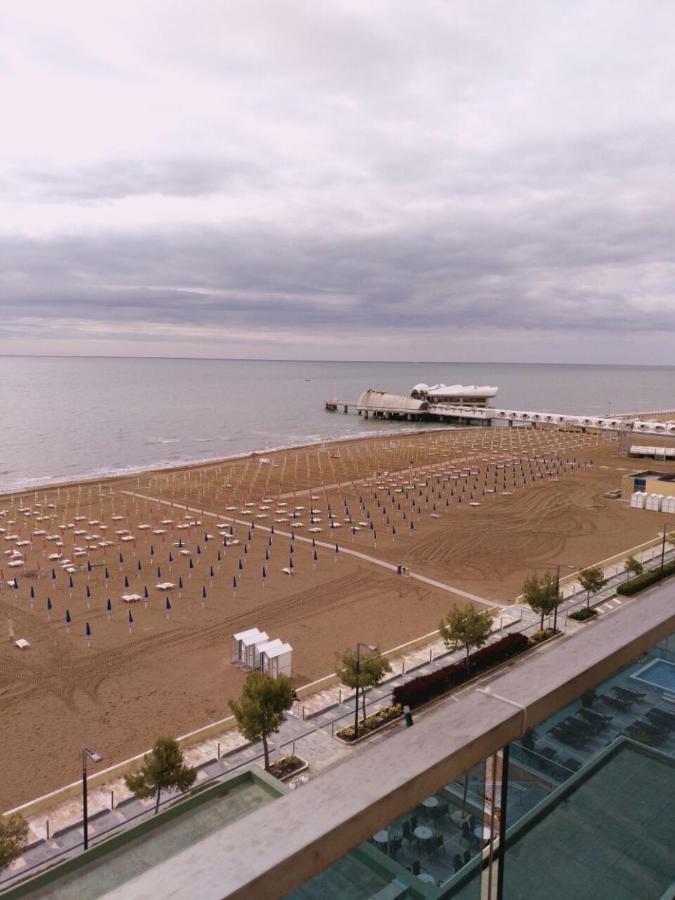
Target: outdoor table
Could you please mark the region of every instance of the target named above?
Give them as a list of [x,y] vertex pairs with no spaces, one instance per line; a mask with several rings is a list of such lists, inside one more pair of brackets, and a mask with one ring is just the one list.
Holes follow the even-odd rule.
[[422,842],[430,841],[433,836],[433,830],[426,826],[419,826],[414,829],[414,835]]
[[462,824],[469,819],[469,814],[460,810],[457,810],[451,814],[451,819],[453,823],[461,827]]
[[417,876],[418,880],[422,881],[422,882],[435,885],[436,883],[434,877],[428,873],[422,872]]
[[422,804],[425,808],[429,809],[433,809],[439,806],[439,802],[437,796],[430,796],[424,800]]
[[480,839],[486,842],[490,840],[491,832],[489,827],[485,826],[477,825],[474,830],[474,834]]
[[374,834],[373,839],[377,844],[386,845],[389,840],[388,830],[382,830]]

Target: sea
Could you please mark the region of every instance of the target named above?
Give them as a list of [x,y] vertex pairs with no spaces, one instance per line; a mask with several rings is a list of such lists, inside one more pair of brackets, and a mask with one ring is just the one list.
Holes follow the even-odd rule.
[[440,427],[381,421],[325,410],[326,399],[356,401],[363,390],[370,387],[407,395],[416,383],[488,384],[500,387],[494,405],[525,410],[594,415],[674,409],[675,405],[675,367],[642,367],[547,364],[348,362],[74,357],[0,357],[0,493],[48,484],[172,466],[342,438]]

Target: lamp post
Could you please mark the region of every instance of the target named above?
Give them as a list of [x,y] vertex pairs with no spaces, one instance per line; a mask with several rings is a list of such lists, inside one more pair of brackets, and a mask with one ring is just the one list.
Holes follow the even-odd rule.
[[[560,572],[561,568],[576,569],[576,564],[567,564],[559,563],[556,567],[556,599],[560,598]],[[553,628],[554,634],[557,630],[557,620],[558,604],[557,602],[554,608]]]
[[359,690],[360,660],[360,648],[363,646],[372,652],[376,652],[377,648],[376,646],[363,642],[358,641],[356,645],[355,668],[356,681],[355,692],[355,708],[354,737],[355,741],[358,737],[358,716],[359,712],[358,708]]
[[667,523],[664,522],[663,528],[662,539],[662,545],[661,558],[660,571],[662,572],[664,571],[665,557],[666,539],[666,535]]
[[84,746],[82,753],[82,775],[83,797],[83,826],[84,848],[85,852],[88,848],[88,806],[87,783],[87,760],[88,758],[97,763],[102,761],[103,757],[93,749]]

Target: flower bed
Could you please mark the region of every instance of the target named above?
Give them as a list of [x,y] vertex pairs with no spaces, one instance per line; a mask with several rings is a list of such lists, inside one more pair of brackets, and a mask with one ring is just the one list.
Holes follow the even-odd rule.
[[462,684],[472,677],[524,651],[529,645],[528,638],[521,634],[510,634],[497,641],[484,647],[470,655],[468,669],[465,660],[451,664],[426,675],[420,676],[394,688],[393,695],[394,703],[402,707],[407,705],[412,709]]
[[270,774],[282,781],[289,779],[294,775],[308,767],[307,761],[293,754],[287,754],[286,756],[272,764],[269,769]]
[[663,570],[659,569],[647,571],[627,581],[617,587],[617,594],[630,596],[675,573],[675,560],[664,565]]
[[344,728],[337,732],[336,736],[347,743],[351,743],[364,737],[400,718],[403,714],[401,706],[394,704],[394,705],[382,708],[359,723],[358,728],[358,738],[355,737],[355,731],[353,725]]
[[534,646],[551,638],[560,633],[560,632],[551,628],[543,628],[545,629],[540,629],[532,633],[528,640],[529,646]]
[[597,616],[597,610],[588,607],[584,607],[584,608],[569,614],[569,618],[576,621],[583,622],[591,619]]

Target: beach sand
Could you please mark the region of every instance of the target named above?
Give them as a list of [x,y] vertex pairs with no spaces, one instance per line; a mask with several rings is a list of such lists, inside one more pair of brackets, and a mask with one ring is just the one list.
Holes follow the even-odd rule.
[[[182,734],[229,714],[227,699],[237,696],[245,675],[230,662],[232,633],[254,626],[293,644],[295,682],[301,686],[333,671],[338,653],[361,639],[387,649],[431,632],[453,604],[467,599],[419,580],[399,577],[391,567],[402,563],[418,574],[485,599],[480,609],[512,603],[532,569],[561,562],[583,567],[655,537],[664,517],[603,496],[626,471],[641,467],[619,457],[614,437],[516,429],[460,429],[327,444],[182,469],[34,491],[0,498],[3,584],[0,605],[0,714],[2,718],[0,808],[9,808],[78,778],[81,746],[94,746],[110,764],[147,749],[159,734]],[[31,649],[21,652],[9,642],[5,620],[12,620],[14,637],[30,640]],[[127,606],[120,596],[147,591],[149,598]],[[10,553],[21,554],[22,566],[9,567]],[[155,587],[164,581],[177,585],[167,593]],[[70,558],[75,572],[65,572],[62,560]],[[91,642],[85,640],[86,622],[91,626]],[[292,563],[292,578],[281,571]]]

